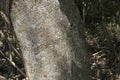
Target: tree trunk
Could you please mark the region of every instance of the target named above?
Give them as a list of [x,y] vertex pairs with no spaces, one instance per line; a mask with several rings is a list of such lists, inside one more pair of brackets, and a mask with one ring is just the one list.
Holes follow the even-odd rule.
[[21,46],[21,48],[23,55],[28,80],[90,80],[87,69],[87,53],[85,48],[85,44],[83,35],[79,12],[73,0],[13,0],[11,10],[11,18],[16,34]]

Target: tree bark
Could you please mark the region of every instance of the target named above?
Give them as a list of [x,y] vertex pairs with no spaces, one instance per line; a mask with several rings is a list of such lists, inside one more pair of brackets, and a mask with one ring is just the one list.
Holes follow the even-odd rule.
[[23,55],[28,80],[90,80],[90,78],[88,74],[87,61],[88,60],[87,55],[88,55],[86,51],[84,38],[83,35],[79,12],[73,0],[13,0],[12,4],[11,15],[12,24],[13,24],[16,34],[20,44]]

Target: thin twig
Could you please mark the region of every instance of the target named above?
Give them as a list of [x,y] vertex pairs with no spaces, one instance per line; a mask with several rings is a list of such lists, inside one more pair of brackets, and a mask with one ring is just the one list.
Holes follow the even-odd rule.
[[0,50],[0,52],[6,59],[7,60],[14,66],[12,67],[14,67],[25,77],[26,77],[25,73],[16,65],[15,64],[15,63],[5,56],[3,52]]
[[7,23],[10,24],[10,21],[6,14],[2,11],[0,11],[1,16],[2,16]]

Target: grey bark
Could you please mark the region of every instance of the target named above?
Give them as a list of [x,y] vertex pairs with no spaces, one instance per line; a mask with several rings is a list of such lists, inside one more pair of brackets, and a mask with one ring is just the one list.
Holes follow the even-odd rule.
[[21,46],[21,48],[23,55],[28,80],[90,80],[87,69],[87,53],[85,48],[85,44],[83,35],[79,12],[73,0],[13,0],[12,4],[11,15],[12,24],[13,24],[17,37]]
[[7,80],[5,77],[0,75],[0,80]]

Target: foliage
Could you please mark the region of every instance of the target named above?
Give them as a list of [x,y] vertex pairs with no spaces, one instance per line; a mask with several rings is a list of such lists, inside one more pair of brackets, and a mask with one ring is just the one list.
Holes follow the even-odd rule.
[[[92,72],[97,74],[93,74],[93,76],[94,80],[100,79],[101,80],[116,80],[116,76],[120,74],[120,68],[117,66],[120,66],[120,59],[119,61],[120,54],[120,50],[119,52],[120,46],[120,32],[117,31],[120,31],[120,9],[119,4],[120,6],[120,1],[118,0],[83,0],[75,0],[77,5],[78,5],[82,20],[83,20],[83,25],[86,25],[84,26],[86,38],[89,48],[88,46],[88,50],[91,54],[92,53],[93,58],[92,56],[91,60],[92,58]],[[94,65],[94,69],[93,67]]]

